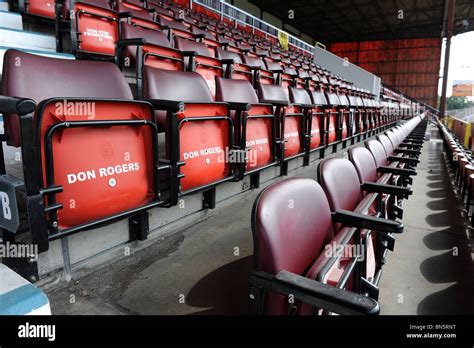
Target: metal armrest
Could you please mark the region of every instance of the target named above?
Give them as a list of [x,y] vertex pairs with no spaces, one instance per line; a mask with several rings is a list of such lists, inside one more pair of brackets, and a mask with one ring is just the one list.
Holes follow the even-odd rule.
[[263,287],[271,291],[288,295],[292,295],[297,299],[314,307],[323,309],[332,312],[345,315],[375,315],[379,314],[380,309],[377,301],[364,295],[358,294],[335,287],[283,270],[279,272],[275,277],[263,272],[255,272],[251,274],[251,284],[258,286]]
[[23,115],[31,113],[36,110],[36,103],[32,99],[3,96],[0,95],[0,113],[9,114],[14,114]]
[[367,229],[378,232],[383,233],[402,233],[404,228],[403,224],[395,221],[367,215],[355,212],[344,210],[338,210],[332,214],[334,222],[341,223],[350,227],[354,227],[358,228]]
[[251,104],[247,103],[232,102],[228,102],[229,106],[229,107],[231,110],[242,111],[246,111],[250,110],[251,106]]
[[400,153],[403,154],[419,156],[421,153],[421,151],[417,150],[410,149],[406,149],[396,148],[398,149],[394,149],[395,154],[396,153]]
[[398,156],[389,156],[387,159],[392,162],[394,161],[402,163],[412,164],[416,164],[420,162],[418,159],[411,158]]
[[362,190],[369,192],[375,193],[388,194],[397,196],[401,196],[405,198],[406,198],[414,192],[411,188],[397,186],[395,185],[390,185],[374,183],[366,182],[361,185]]
[[399,168],[384,166],[382,166],[377,168],[377,172],[379,173],[383,173],[383,174],[387,173],[395,175],[404,176],[404,177],[413,176],[417,175],[417,173],[414,169]]
[[121,39],[117,42],[117,46],[119,47],[128,46],[141,46],[146,44],[147,43],[146,39],[142,38],[134,38],[132,39]]
[[184,102],[178,101],[167,100],[157,99],[149,99],[145,100],[152,104],[153,108],[156,110],[162,110],[174,112],[179,112],[183,110],[185,105]]

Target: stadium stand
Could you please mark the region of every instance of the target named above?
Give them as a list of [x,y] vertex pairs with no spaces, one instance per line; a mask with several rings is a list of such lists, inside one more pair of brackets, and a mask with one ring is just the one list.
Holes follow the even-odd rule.
[[[204,210],[217,207],[217,187],[250,179],[250,189],[260,188],[264,169],[278,170],[277,176],[287,176],[293,159],[306,166],[319,159],[318,182],[305,178],[287,178],[265,188],[255,202],[252,218],[254,245],[254,268],[250,282],[250,309],[255,314],[379,314],[378,285],[387,252],[394,250],[395,234],[402,233],[403,202],[412,192],[410,187],[419,160],[429,116],[420,105],[385,87],[377,96],[313,63],[312,53],[294,45],[285,50],[276,38],[253,31],[245,25],[218,20],[211,13],[169,1],[111,0],[85,0],[77,1],[21,0],[11,5],[20,15],[8,12],[13,29],[0,29],[0,50],[3,60],[0,112],[4,118],[4,142],[21,152],[22,166],[20,179],[10,174],[8,154],[3,153],[0,168],[3,183],[12,189],[9,198],[16,221],[4,232],[3,240],[15,241],[19,234],[27,234],[46,254],[52,241],[128,219],[131,240],[145,240],[150,232],[151,208],[170,209],[179,205],[182,197],[200,193]],[[444,129],[447,150],[464,158],[451,163],[470,205],[474,173],[469,172],[470,159]],[[365,255],[330,257],[324,252],[327,245],[364,247]],[[22,31],[21,18],[46,26],[54,32],[54,37]],[[13,44],[26,41],[32,35],[40,36],[35,41],[42,49]],[[348,159],[330,157],[341,149],[348,152]],[[283,295],[294,294],[298,302],[290,306]],[[16,34],[11,46],[4,43],[9,32]],[[296,209],[286,208],[290,200]]]

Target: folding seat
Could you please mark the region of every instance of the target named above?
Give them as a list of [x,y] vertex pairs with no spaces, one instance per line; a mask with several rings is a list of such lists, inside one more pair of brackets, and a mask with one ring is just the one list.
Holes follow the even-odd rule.
[[234,179],[233,166],[228,159],[229,151],[233,149],[233,126],[228,103],[215,102],[205,80],[197,72],[185,72],[165,70],[144,66],[144,83],[143,98],[150,101],[155,108],[158,127],[165,132],[166,150],[168,160],[172,169],[170,177],[170,201],[175,204],[180,195],[204,191],[204,207],[214,208],[215,203],[215,186],[222,182]]
[[116,1],[116,9],[120,17],[128,23],[133,25],[147,28],[157,30],[162,30],[162,25],[156,22],[155,19],[154,9],[146,9],[145,7],[139,6],[136,2],[124,1]]
[[224,45],[218,41],[217,41],[216,37],[213,32],[206,27],[204,28],[193,25],[192,27],[191,25],[191,32],[199,41],[204,43],[205,44],[210,47],[219,48],[220,48]]
[[[355,146],[348,149],[348,158],[353,164],[357,172],[361,184],[368,182],[383,184],[396,185],[398,184],[398,178],[401,176],[410,177],[416,175],[416,171],[409,169],[385,167],[377,167],[377,164],[373,155],[367,148],[359,146]],[[403,212],[400,203],[403,198],[407,198],[412,193],[411,189],[403,189],[394,189],[391,195],[383,195],[383,201],[378,201],[379,206],[375,208],[380,212],[384,212],[383,215],[391,219],[402,218]]]
[[192,33],[190,28],[184,22],[180,20],[170,20],[161,14],[158,14],[157,19],[167,33],[169,38],[170,42],[173,42],[174,38],[177,37],[184,38],[190,40],[196,40],[196,36]]
[[0,113],[4,113],[5,139],[10,146],[21,146],[24,175],[24,191],[30,216],[30,227],[33,237],[33,243],[39,243],[41,250],[46,250],[48,239],[54,239],[119,218],[135,214],[143,209],[157,205],[160,200],[158,176],[158,141],[152,106],[148,103],[134,100],[129,87],[117,66],[112,63],[80,60],[74,61],[38,56],[15,50],[9,50],[5,53],[3,72],[3,95],[0,99]]
[[338,129],[340,134],[340,139],[345,140],[352,135],[352,124],[353,126],[352,114],[349,109],[350,103],[346,93],[346,89],[342,85],[340,81],[339,83],[335,85],[337,94],[340,104],[338,110],[340,114],[339,119]]
[[[377,140],[374,139],[365,141],[365,146],[369,149],[373,156],[375,160],[378,168],[379,167],[400,168],[413,169],[419,161],[419,159],[400,156],[394,156],[392,152],[392,154],[387,154],[388,150],[390,153],[390,145],[387,144],[388,149],[387,150],[381,142]],[[401,172],[399,173],[400,185],[406,186],[412,183],[411,175],[415,175],[413,173],[405,175]],[[388,171],[390,169],[382,169]]]
[[[166,8],[161,4],[155,1],[147,1],[147,6],[149,9],[153,9],[155,13],[159,13],[163,18],[165,18],[170,21],[175,20],[179,18],[174,11],[173,11],[169,8],[170,7]],[[184,10],[183,13],[181,14],[184,14]]]
[[400,155],[406,157],[414,158],[418,158],[421,153],[422,152],[418,149],[410,149],[402,148],[398,147],[398,140],[397,140],[393,137],[392,136],[393,142],[390,137],[386,135],[377,135],[377,140],[381,142],[387,154],[387,156],[391,156],[395,154]]
[[[373,288],[363,276],[363,263],[358,261],[359,257],[366,259],[365,249],[361,248],[357,240],[360,236],[360,231],[367,228],[381,233],[394,232],[402,232],[403,226],[396,222],[347,211],[340,210],[332,214],[328,201],[320,185],[312,179],[300,178],[293,178],[283,180],[270,186],[260,193],[255,202],[252,213],[252,228],[254,243],[254,269],[250,277],[250,307],[252,314],[281,315],[295,314],[302,315],[339,313],[340,314],[377,314],[379,310]],[[342,224],[346,226],[337,231],[333,230],[335,224]],[[295,301],[288,301],[288,296],[292,296]],[[370,296],[360,295],[367,292]],[[342,250],[339,254],[335,249]],[[357,250],[351,254],[350,250]]]
[[220,48],[215,48],[216,56],[221,62],[223,66],[225,73],[225,78],[237,79],[241,79],[253,83],[253,75],[251,67],[243,63],[241,58],[239,54]]
[[56,16],[55,7],[55,3],[48,0],[31,0],[27,1],[23,0],[20,0],[16,3],[12,1],[10,9],[12,10],[16,10],[18,6],[18,10],[23,16],[27,16],[30,19],[36,19],[42,21],[51,22],[55,20]]
[[252,57],[245,54],[242,58],[243,62],[252,69],[253,73],[253,83],[256,87],[259,83],[264,84],[275,84],[276,80],[273,72],[267,69],[265,64],[263,60],[259,57]]
[[[77,57],[106,59],[113,60],[115,57],[115,44],[119,37],[119,14],[111,8],[108,0],[85,0],[72,2],[68,0],[66,1],[57,3],[56,34],[59,52],[71,51]],[[74,8],[70,9],[72,3]]]
[[241,152],[241,154],[245,154],[246,160],[239,163],[238,170],[239,170],[238,177],[242,179],[244,175],[251,175],[251,181],[252,187],[259,187],[259,171],[266,168],[277,164],[278,155],[276,134],[278,125],[278,122],[273,111],[273,106],[270,104],[259,103],[257,95],[251,83],[245,80],[238,80],[217,78],[216,84],[217,88],[216,95],[216,100],[228,103],[232,111],[231,116],[234,122],[235,136],[235,144]]
[[329,131],[328,132],[330,119],[326,111],[331,108],[328,102],[325,94],[321,89],[320,85],[316,85],[314,90],[308,90],[311,98],[311,102],[313,106],[309,113],[306,127],[306,131],[308,139],[308,149],[309,153],[317,150],[321,150],[321,157],[324,157],[324,146],[328,143]]
[[[385,212],[380,210],[384,194],[398,194],[406,197],[411,191],[406,188],[371,182],[365,182],[361,184],[356,170],[353,164],[347,159],[333,157],[321,161],[319,165],[317,174],[318,180],[328,199],[330,209],[333,213],[342,210],[349,211],[372,216],[379,216]],[[393,242],[389,245],[384,245],[385,241],[390,240],[390,235],[379,236],[371,230],[362,230],[360,236],[362,244],[367,250],[367,257],[362,263],[361,273],[368,290],[372,292],[373,297],[377,297],[378,290],[377,286],[382,272],[382,265],[385,263],[383,257],[386,253],[387,246],[393,249]],[[339,224],[335,224],[334,229],[336,233],[345,226]]]
[[185,68],[185,62],[183,53],[176,49],[172,48],[167,36],[164,32],[133,25],[126,23],[121,23],[121,39],[117,43],[117,59],[120,66],[127,76],[129,73],[127,70],[133,69],[131,73],[135,80],[137,91],[137,95],[141,96],[143,87],[143,66],[147,65],[163,69],[183,71]]
[[262,84],[258,84],[258,94],[260,102],[274,105],[276,119],[278,120],[277,135],[277,139],[279,140],[280,160],[282,167],[282,174],[286,175],[288,167],[288,160],[305,155],[305,117],[304,108],[302,105],[290,103],[289,94],[285,89],[278,85]]
[[179,37],[175,37],[174,42],[175,42],[174,47],[183,52],[185,59],[185,63],[188,71],[193,71],[199,73],[204,78],[213,97],[215,97],[216,89],[216,77],[224,77],[224,71],[221,61],[214,56],[214,49],[207,46],[203,43],[192,41]]
[[[326,145],[337,144],[341,138],[340,128],[340,114],[339,110],[341,105],[341,103],[337,94],[334,86],[329,83],[322,82],[321,87],[325,94],[329,105],[325,109],[326,117],[327,121],[326,125],[327,137]],[[336,151],[335,146],[332,150]]]

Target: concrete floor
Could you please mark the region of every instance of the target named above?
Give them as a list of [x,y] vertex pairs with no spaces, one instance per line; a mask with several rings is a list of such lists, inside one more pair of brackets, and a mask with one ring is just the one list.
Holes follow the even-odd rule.
[[[248,277],[251,267],[253,247],[250,225],[250,216],[253,203],[259,191],[255,191],[211,216],[179,233],[166,237],[150,247],[129,256],[125,246],[124,257],[102,268],[71,283],[48,292],[54,314],[246,314]],[[418,169],[419,173],[413,184],[415,193],[405,205],[405,233],[397,237],[395,252],[389,255],[381,282],[380,301],[383,314],[439,314],[474,313],[474,283],[471,253],[472,249],[467,236],[465,220],[462,216],[462,210],[452,189],[442,154],[442,143],[436,139],[426,142]],[[453,255],[453,247],[458,247],[458,256]],[[432,129],[435,138],[437,132]]]
[[397,238],[394,252],[388,256],[380,286],[380,305],[382,314],[420,315],[425,314],[474,314],[474,270],[472,257],[473,253],[470,224],[465,218],[466,214],[455,193],[442,151],[443,145],[434,127],[430,127],[432,134],[432,140],[425,143],[420,163],[417,168],[418,174],[413,183],[414,194],[405,204],[403,222],[405,226],[405,232]]

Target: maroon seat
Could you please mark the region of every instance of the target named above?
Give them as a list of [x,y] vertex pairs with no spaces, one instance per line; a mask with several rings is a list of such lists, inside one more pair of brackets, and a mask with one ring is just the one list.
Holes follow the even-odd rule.
[[147,9],[142,6],[137,2],[125,1],[117,1],[116,5],[116,9],[124,20],[128,23],[133,25],[156,30],[161,30],[163,29],[161,24],[155,21],[155,16],[152,10]]
[[202,43],[193,41],[180,37],[175,37],[174,40],[176,48],[184,53],[186,66],[188,67],[188,71],[196,72],[204,78],[213,97],[215,97],[216,89],[216,77],[223,77],[223,69],[221,61],[214,57],[214,49]]
[[[335,212],[340,209],[351,211],[372,216],[378,216],[382,213],[385,217],[385,211],[382,211],[383,194],[388,194],[396,192],[400,194],[408,189],[370,182],[365,182],[361,183],[355,167],[350,161],[342,158],[329,158],[321,161],[318,167],[318,179],[327,197],[331,211]],[[366,230],[361,232],[361,237],[365,240],[364,244],[367,249],[367,257],[364,263],[365,267],[363,271],[367,280],[372,281],[372,284],[376,286],[380,278],[385,248],[381,242],[385,239],[379,237],[371,231]],[[334,226],[336,234],[345,227],[342,223]]]
[[178,20],[171,20],[161,14],[157,14],[157,19],[162,26],[168,33],[171,42],[176,37],[186,38],[190,40],[195,40],[196,36],[192,33],[190,28],[186,24],[184,21]]
[[339,111],[341,104],[340,100],[336,92],[335,86],[330,84],[329,81],[322,83],[321,87],[325,94],[329,106],[325,108],[326,117],[327,121],[327,145],[332,144],[341,140],[340,125],[340,115]]
[[[375,314],[378,310],[375,300],[354,293],[350,291],[361,292],[355,284],[359,283],[356,279],[358,275],[351,266],[355,261],[355,255],[328,252],[328,248],[339,248],[349,244],[354,232],[371,221],[373,227],[383,231],[390,229],[399,232],[402,227],[400,224],[355,213],[342,211],[332,214],[323,190],[313,179],[291,178],[272,185],[263,191],[256,199],[252,213],[252,227],[254,243],[254,270],[250,279],[250,302],[253,313],[258,314],[283,315],[292,314],[322,314],[330,312]],[[333,228],[334,223],[346,221],[349,226],[358,227],[355,229],[347,228],[340,231],[338,235],[334,235]],[[364,308],[367,304],[371,309],[354,308],[353,304],[358,301]],[[336,309],[333,302],[337,298],[341,299],[340,306]],[[294,301],[290,303],[285,295],[292,295]],[[320,301],[323,295],[327,296],[325,301]],[[305,288],[307,296],[301,296]]]
[[[83,229],[146,207],[158,200],[158,183],[156,173],[158,151],[156,131],[151,104],[134,100],[129,87],[117,66],[111,63],[79,60],[73,61],[38,56],[15,50],[9,50],[5,53],[3,71],[3,95],[17,98],[28,98],[38,104],[34,116],[26,111],[5,110],[0,98],[0,111],[6,114],[4,119],[5,131],[8,144],[22,147],[25,186],[27,196],[43,195],[46,206],[50,206],[46,219],[40,215],[46,213],[43,205],[33,208],[39,215],[34,223],[40,225],[42,221],[47,222],[50,238],[56,234]],[[29,226],[36,232],[40,226]],[[21,60],[21,66],[16,65]],[[23,114],[19,119],[18,113]]]
[[305,117],[302,106],[298,104],[291,104],[288,97],[289,92],[279,85],[265,84],[258,84],[258,93],[260,102],[273,104],[275,109],[275,114],[279,123],[277,131],[277,137],[280,141],[280,159],[282,163],[282,170],[284,175],[286,173],[288,160],[296,157],[305,155],[305,143],[304,137],[305,126],[304,128]]
[[[235,135],[236,143],[241,151],[247,152],[246,161],[240,166],[239,175],[241,177],[248,174],[252,174],[277,163],[277,146],[276,135],[277,121],[273,112],[273,105],[260,103],[254,89],[248,81],[218,78],[216,100],[229,103],[232,113],[232,118],[234,122]],[[254,176],[254,180],[258,180],[258,176]],[[258,186],[257,181],[254,185]]]
[[136,82],[138,96],[142,96],[143,84],[143,66],[146,65],[168,70],[174,70],[183,71],[185,68],[184,56],[182,52],[173,48],[164,32],[160,31],[132,25],[127,23],[122,23],[121,28],[121,39],[117,44],[118,49],[117,54],[120,65],[123,70],[133,69]]
[[[357,146],[349,149],[348,151],[349,159],[353,164],[357,172],[361,184],[369,182],[382,184],[397,185],[398,178],[400,175],[408,177],[415,174],[414,171],[406,169],[395,169],[391,168],[377,167],[375,160],[371,153],[367,148]],[[391,195],[384,195],[382,204],[379,208],[383,208],[383,215],[393,219],[397,217],[402,218],[403,210],[400,205],[402,199],[407,197],[412,193],[411,189],[404,189],[400,188],[399,192]],[[393,188],[393,192],[398,191]]]
[[259,57],[252,57],[244,54],[243,58],[243,62],[248,66],[250,66],[254,73],[253,82],[255,87],[259,84],[275,84],[275,77],[272,71],[267,70],[264,61]]
[[231,163],[226,156],[233,147],[232,128],[229,107],[226,103],[215,102],[205,81],[197,72],[184,72],[164,70],[145,66],[144,71],[144,98],[150,100],[157,111],[157,121],[160,130],[165,130],[167,155],[177,174],[177,182],[171,182],[173,199],[177,199],[177,194],[190,193],[214,186],[220,182],[231,179],[233,174]]
[[220,48],[216,48],[216,57],[221,60],[221,61],[225,67],[225,74],[226,78],[239,79],[245,80],[253,84],[253,73],[251,68],[247,65],[243,64],[242,60],[240,55],[234,52]]

